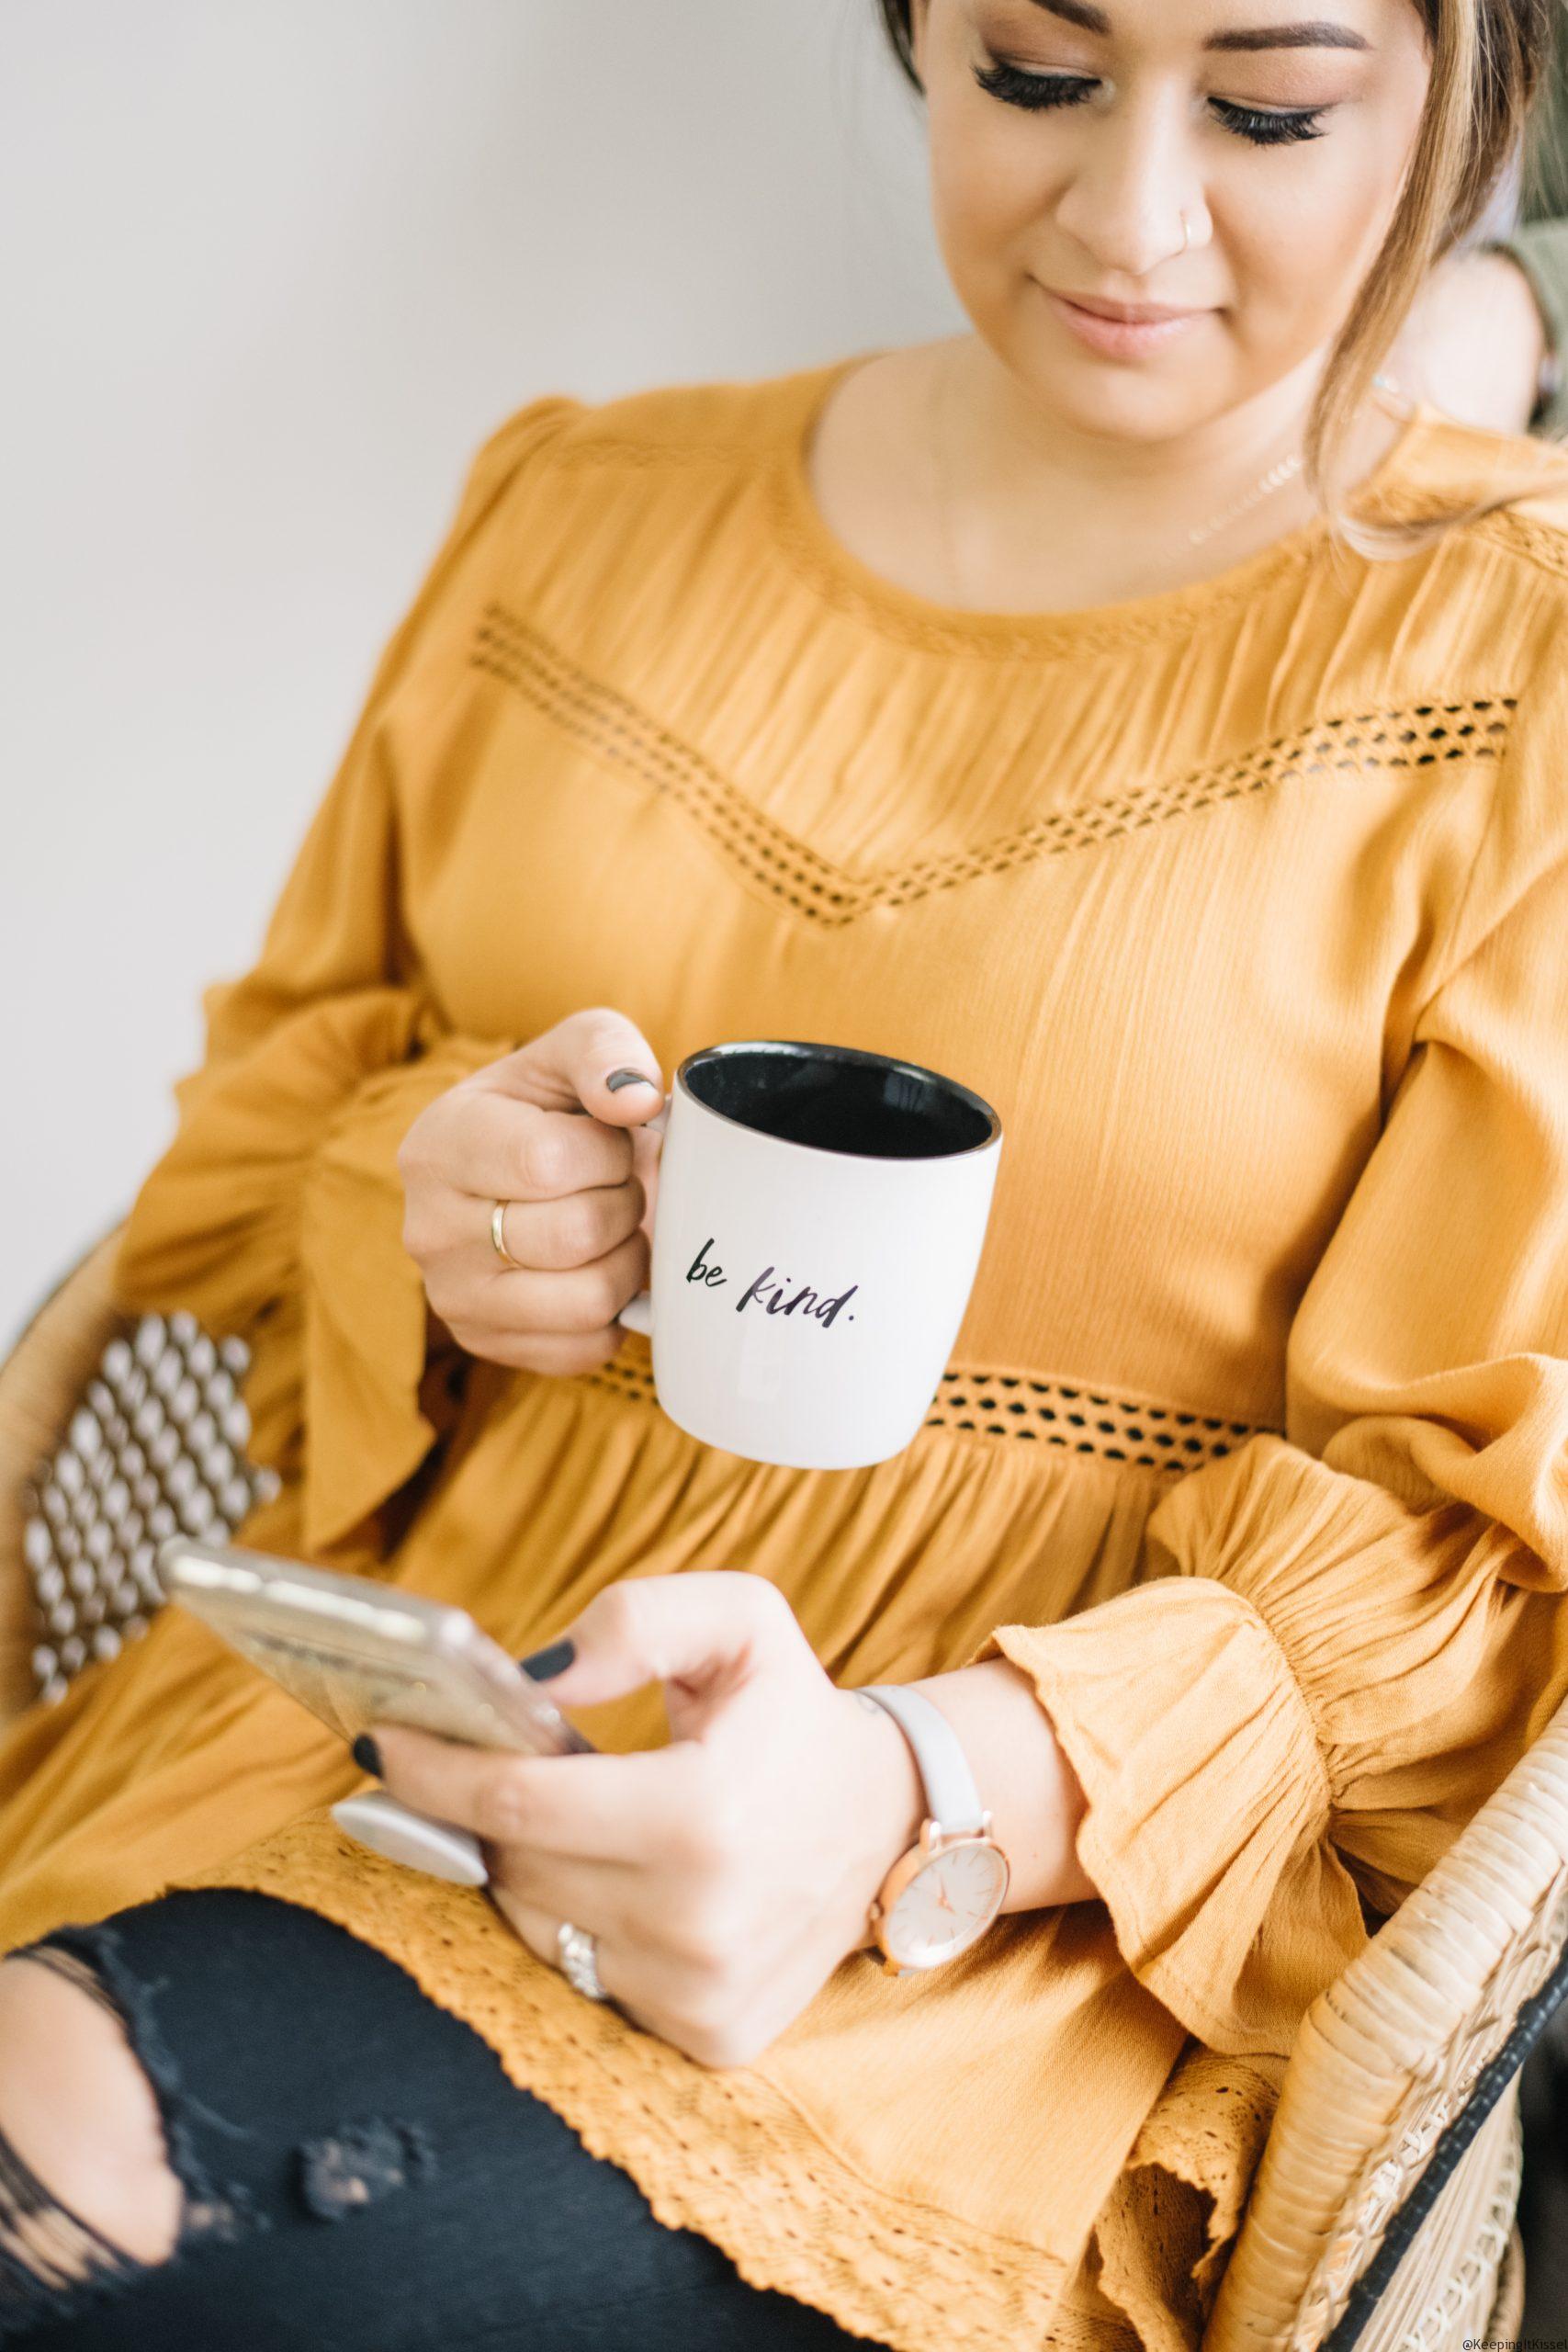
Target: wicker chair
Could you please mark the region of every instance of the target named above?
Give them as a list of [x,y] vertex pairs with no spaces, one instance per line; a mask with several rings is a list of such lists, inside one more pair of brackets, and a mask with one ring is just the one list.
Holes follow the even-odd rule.
[[[1304,2017],[1248,2206],[1203,2339],[1202,2352],[1459,2350],[1469,2338],[1516,2339],[1524,2309],[1523,2257],[1515,2217],[1520,2182],[1519,2069],[1568,1986],[1568,1705],[1564,1707],[1439,1863]],[[110,1299],[111,1231],[46,1300],[0,1369],[0,1722],[39,1696],[56,1695],[88,1656],[110,1654],[156,1604],[154,1544],[176,1525],[223,1537],[265,1483],[243,1459],[243,1345],[202,1333],[189,1316],[125,1322]]]

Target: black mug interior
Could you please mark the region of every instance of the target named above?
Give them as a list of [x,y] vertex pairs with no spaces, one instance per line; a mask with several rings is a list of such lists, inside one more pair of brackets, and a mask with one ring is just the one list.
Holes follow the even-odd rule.
[[725,1118],[778,1139],[819,1149],[895,1160],[942,1157],[976,1149],[990,1141],[1000,1126],[996,1114],[979,1096],[952,1080],[917,1065],[854,1048],[797,1041],[755,1041],[705,1048],[684,1060],[677,1075],[696,1101]]

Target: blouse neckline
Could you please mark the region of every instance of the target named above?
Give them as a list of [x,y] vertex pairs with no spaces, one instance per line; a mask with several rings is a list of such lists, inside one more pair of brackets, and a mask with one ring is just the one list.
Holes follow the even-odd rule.
[[[1247,602],[1281,573],[1304,569],[1330,538],[1330,522],[1322,513],[1217,574],[1130,599],[1060,611],[992,610],[945,605],[906,588],[864,563],[829,529],[814,498],[807,459],[816,426],[833,390],[846,375],[877,353],[854,352],[808,377],[804,404],[790,402],[769,469],[772,514],[778,540],[798,573],[825,599],[894,637],[936,650],[1013,654],[1089,650],[1179,633],[1201,617]],[[1404,474],[1412,453],[1438,416],[1428,401],[1412,401],[1396,438],[1352,489],[1348,503],[1359,511]]]

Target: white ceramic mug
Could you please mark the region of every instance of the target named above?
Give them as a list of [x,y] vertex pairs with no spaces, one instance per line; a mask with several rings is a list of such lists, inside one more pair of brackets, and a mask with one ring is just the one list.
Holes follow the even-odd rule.
[[1002,1124],[990,1105],[960,1083],[905,1060],[840,1046],[787,1040],[741,1040],[705,1047],[681,1062],[667,1105],[647,1125],[662,1133],[649,1289],[629,1302],[618,1320],[650,1336],[659,1405],[689,1435],[754,1460],[798,1467],[845,1468],[877,1463],[903,1450],[923,1424],[964,1313],[980,1258],[999,1156]]

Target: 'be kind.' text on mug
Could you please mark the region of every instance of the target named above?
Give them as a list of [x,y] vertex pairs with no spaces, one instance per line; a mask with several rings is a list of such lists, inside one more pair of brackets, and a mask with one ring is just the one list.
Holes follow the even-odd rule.
[[923,1423],[963,1319],[981,1254],[1002,1141],[998,1114],[970,1089],[913,1063],[850,1047],[796,1041],[745,1040],[707,1046],[680,1063],[667,1106],[647,1125],[662,1134],[649,1290],[629,1302],[617,1319],[650,1337],[660,1407],[693,1437],[754,1460],[798,1467],[845,1468],[877,1463],[903,1450]]

